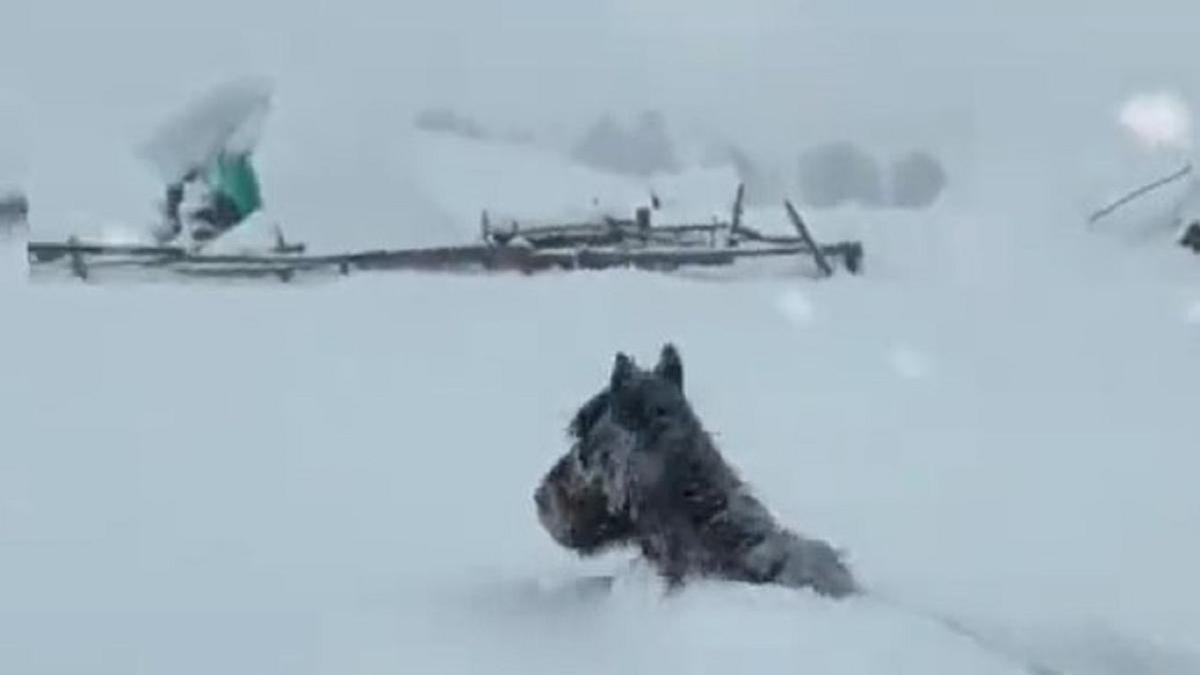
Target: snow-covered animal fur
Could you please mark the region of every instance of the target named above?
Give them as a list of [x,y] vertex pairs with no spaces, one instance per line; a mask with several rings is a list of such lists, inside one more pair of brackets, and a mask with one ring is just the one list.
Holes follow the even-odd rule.
[[811,588],[822,594],[840,598],[858,591],[858,585],[838,552],[824,541],[808,539],[780,526],[725,461],[691,409],[683,391],[683,365],[675,347],[666,344],[656,367],[647,372],[622,353],[617,355],[609,385],[581,407],[571,424],[572,449],[557,461],[534,493],[540,522],[557,542],[586,556],[616,546],[636,546],[674,588],[695,575],[749,582]]

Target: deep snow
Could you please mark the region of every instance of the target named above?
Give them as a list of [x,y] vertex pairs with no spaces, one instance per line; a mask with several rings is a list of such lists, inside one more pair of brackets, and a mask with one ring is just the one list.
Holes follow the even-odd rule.
[[[1170,208],[1170,195],[1091,232],[1082,225],[1089,206],[1172,163],[1158,158],[1131,163],[1094,145],[1077,154],[1030,139],[1012,148],[993,138],[968,181],[953,172],[950,192],[932,212],[842,211],[807,214],[819,239],[862,238],[867,248],[867,275],[814,284],[785,265],[742,275],[599,273],[474,277],[379,274],[319,284],[79,284],[71,281],[26,285],[19,244],[5,243],[0,340],[0,673],[164,673],[627,672],[1016,673],[1017,665],[910,610],[925,608],[959,618],[1022,657],[1079,674],[1200,673],[1199,494],[1194,423],[1200,360],[1200,271],[1196,259],[1140,226]],[[575,407],[602,384],[618,348],[648,359],[666,339],[681,346],[692,400],[727,454],[786,524],[844,546],[866,582],[909,610],[866,599],[837,604],[793,591],[702,583],[671,599],[624,555],[584,562],[557,548],[536,523],[530,491],[565,444],[563,429]],[[510,217],[582,217],[610,208],[623,214],[653,186],[668,202],[664,217],[705,218],[726,212],[733,190],[730,172],[717,169],[643,183],[580,170],[547,150],[415,135],[344,117],[328,125],[315,83],[306,98],[282,95],[261,153],[268,212],[226,244],[262,238],[275,218],[320,250],[474,238],[481,208]],[[34,235],[53,238],[72,231],[122,239],[142,224],[158,185],[123,155],[126,137],[66,125],[34,154]],[[563,590],[573,578],[598,571],[619,575],[611,597],[580,599]],[[779,209],[759,209],[746,216],[760,228],[787,228]]]
[[[701,584],[667,601],[648,574],[619,556],[584,562],[555,547],[534,518],[530,490],[564,445],[563,429],[575,407],[602,383],[617,348],[649,359],[665,339],[681,345],[693,402],[727,454],[786,523],[846,547],[867,584],[907,604],[952,614],[1025,657],[1080,673],[1200,673],[1200,609],[1192,577],[1200,562],[1194,418],[1200,335],[1195,261],[1162,245],[1134,247],[1095,235],[1002,230],[978,214],[944,209],[928,214],[840,213],[813,218],[818,231],[857,233],[867,239],[869,274],[818,284],[785,275],[727,282],[626,272],[461,278],[410,274],[365,275],[318,285],[87,285],[5,283],[0,484],[0,671],[18,673],[249,673],[809,671],[825,673],[1015,673],[1017,666],[922,617],[868,600],[834,603],[789,590]],[[612,596],[578,600],[560,588],[572,578],[599,570],[620,576]]]

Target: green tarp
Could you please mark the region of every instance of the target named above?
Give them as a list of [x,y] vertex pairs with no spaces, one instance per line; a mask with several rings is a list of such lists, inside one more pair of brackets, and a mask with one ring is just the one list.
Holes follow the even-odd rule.
[[259,183],[248,154],[222,154],[210,172],[209,182],[215,190],[227,196],[237,208],[239,216],[243,219],[261,208],[262,203]]

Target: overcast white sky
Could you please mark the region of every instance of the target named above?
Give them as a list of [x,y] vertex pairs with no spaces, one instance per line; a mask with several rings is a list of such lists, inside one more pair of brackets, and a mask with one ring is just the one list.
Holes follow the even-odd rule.
[[368,135],[408,121],[412,111],[425,105],[451,105],[488,123],[575,132],[600,112],[653,107],[665,110],[674,126],[723,135],[756,149],[789,153],[805,143],[837,134],[900,144],[940,142],[939,137],[1038,138],[1076,138],[1113,123],[1113,110],[1123,96],[1146,89],[1172,89],[1195,101],[1200,87],[1200,12],[1194,0],[1093,1],[1013,0],[1004,3],[975,0],[741,0],[730,2],[683,0],[444,0],[421,3],[380,0],[297,1],[265,0],[8,0],[3,11],[4,36],[0,44],[0,122],[26,127],[34,163],[65,162],[62,151],[46,156],[46,144],[60,146],[64,139],[105,139],[116,153],[197,89],[231,75],[258,73],[277,77],[284,125],[299,137]]

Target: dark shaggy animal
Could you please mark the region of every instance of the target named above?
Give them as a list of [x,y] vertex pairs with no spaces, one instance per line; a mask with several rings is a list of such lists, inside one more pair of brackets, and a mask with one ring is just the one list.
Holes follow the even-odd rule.
[[540,522],[558,543],[587,556],[616,546],[637,546],[673,588],[698,575],[760,584],[768,583],[811,588],[824,595],[842,597],[856,592],[859,587],[838,552],[823,541],[808,539],[780,526],[723,458],[687,402],[683,389],[683,366],[675,347],[666,345],[654,370],[642,370],[626,355],[618,353],[609,385],[580,408],[569,428],[574,445],[547,474],[534,494]]

